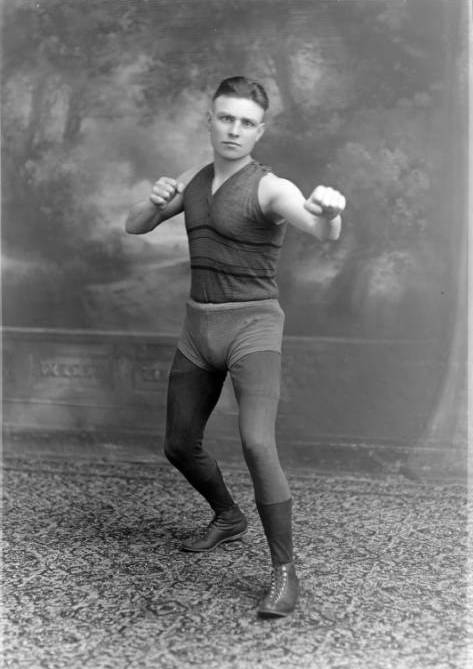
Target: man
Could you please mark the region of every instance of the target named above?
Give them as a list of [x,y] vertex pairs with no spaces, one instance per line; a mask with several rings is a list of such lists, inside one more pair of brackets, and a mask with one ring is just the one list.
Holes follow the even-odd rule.
[[253,481],[256,504],[268,543],[273,567],[271,587],[257,609],[261,617],[281,617],[293,612],[298,598],[299,586],[293,559],[291,497],[288,484],[279,462],[275,439],[275,423],[280,390],[281,348],[284,314],[278,303],[278,291],[275,279],[276,265],[288,223],[322,240],[339,238],[345,199],[339,192],[321,185],[306,199],[292,182],[278,177],[253,159],[251,153],[265,131],[264,116],[269,105],[266,93],[261,85],[244,77],[233,77],[220,82],[207,116],[214,163],[188,170],[177,178],[162,177],[155,183],[148,199],[138,203],[130,211],[126,224],[127,233],[142,234],[151,231],[164,220],[184,211],[191,259],[191,290],[184,324],[170,372],[168,391],[165,454],[209,504],[215,515],[203,536],[183,543],[183,551],[208,552],[225,542],[239,539],[247,531],[247,520],[228,491],[216,460],[201,446],[205,425],[219,398],[226,373],[230,373],[239,409],[239,427],[244,456]]

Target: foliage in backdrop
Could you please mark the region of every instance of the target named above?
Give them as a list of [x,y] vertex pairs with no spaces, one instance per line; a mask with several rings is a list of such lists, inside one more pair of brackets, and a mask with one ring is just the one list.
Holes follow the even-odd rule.
[[122,229],[129,204],[147,194],[155,178],[171,175],[210,157],[204,118],[207,99],[222,77],[240,73],[260,79],[272,98],[269,128],[255,156],[308,191],[319,183],[334,185],[348,196],[344,237],[337,244],[324,244],[291,230],[288,235],[279,272],[282,304],[287,313],[287,334],[380,337],[430,337],[442,332],[451,304],[460,233],[455,204],[455,132],[467,76],[459,30],[460,2],[417,0],[139,0],[132,3],[113,0],[8,0],[3,11],[3,69],[2,74],[4,323],[8,325],[130,329],[177,332],[190,279],[182,220],[171,221],[145,237],[128,237]]

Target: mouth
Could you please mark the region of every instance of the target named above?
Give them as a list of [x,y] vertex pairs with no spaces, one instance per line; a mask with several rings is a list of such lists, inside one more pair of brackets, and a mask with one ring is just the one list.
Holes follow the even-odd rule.
[[229,141],[225,141],[222,143],[226,146],[236,148],[240,148],[241,146],[241,145],[235,142]]

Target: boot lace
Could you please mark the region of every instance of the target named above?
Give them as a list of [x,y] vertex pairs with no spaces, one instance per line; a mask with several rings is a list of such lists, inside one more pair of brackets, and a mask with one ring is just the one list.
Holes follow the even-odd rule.
[[288,574],[286,569],[283,567],[279,569],[274,569],[272,573],[270,589],[268,595],[270,600],[277,602],[281,597],[285,589],[287,584]]

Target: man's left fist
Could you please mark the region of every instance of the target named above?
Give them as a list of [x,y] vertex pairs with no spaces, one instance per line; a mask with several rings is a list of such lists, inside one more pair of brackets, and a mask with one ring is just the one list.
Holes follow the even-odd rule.
[[331,221],[341,214],[346,205],[346,198],[339,192],[332,188],[318,185],[303,205],[308,211],[314,215],[323,217]]

